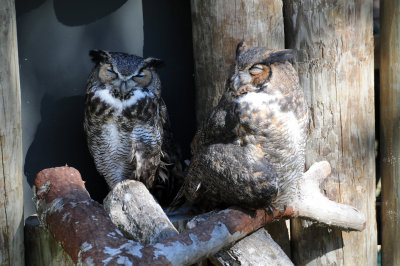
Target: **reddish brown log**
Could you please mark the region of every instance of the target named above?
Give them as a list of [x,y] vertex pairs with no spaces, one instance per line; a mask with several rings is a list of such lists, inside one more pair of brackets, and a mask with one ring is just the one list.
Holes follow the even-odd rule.
[[[49,230],[56,241],[60,242],[66,252],[70,255],[74,262],[93,263],[105,263],[130,262],[135,265],[140,264],[153,265],[158,263],[176,265],[193,263],[204,257],[216,252],[223,247],[241,238],[263,226],[272,220],[273,216],[263,210],[248,212],[237,209],[228,209],[217,213],[205,222],[190,230],[156,244],[143,246],[136,242],[126,239],[112,223],[100,204],[92,200],[86,190],[79,173],[76,169],[69,167],[59,167],[44,170],[39,173],[35,180],[35,200],[41,221]],[[282,216],[294,214],[289,211]]]
[[[167,239],[159,243],[144,246],[137,242],[126,239],[111,221],[101,205],[91,199],[77,170],[70,167],[58,167],[44,170],[39,173],[35,180],[35,201],[41,223],[47,227],[57,242],[61,243],[64,249],[76,263],[92,264],[117,263],[139,265],[148,265],[163,264],[182,265],[191,264],[216,252],[225,246],[246,236],[275,219],[288,218],[302,215],[301,205],[288,206],[283,213],[276,210],[273,215],[264,210],[246,211],[235,208],[231,208],[218,212],[203,222],[199,222],[196,227],[185,231],[178,235]],[[329,164],[320,163],[308,172],[313,174],[313,180],[319,180],[331,172],[326,170]],[[351,229],[358,229],[347,226],[344,227]],[[319,220],[312,216],[315,220]]]

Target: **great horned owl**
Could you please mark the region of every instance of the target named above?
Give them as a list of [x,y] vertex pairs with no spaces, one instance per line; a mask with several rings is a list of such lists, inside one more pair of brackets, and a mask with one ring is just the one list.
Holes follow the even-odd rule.
[[258,47],[250,48],[244,43],[239,43],[236,54],[236,64],[233,72],[227,81],[226,90],[221,99],[197,133],[193,141],[192,150],[193,156],[188,169],[184,185],[172,205],[181,203],[183,198],[206,209],[236,205],[248,208],[263,208],[270,206],[282,210],[296,192],[297,182],[304,170],[306,136],[308,117],[306,105],[296,71],[288,61],[291,57],[291,50],[274,50]]
[[143,182],[152,192],[160,186],[167,191],[171,187],[174,178],[179,177],[180,164],[172,142],[166,106],[161,97],[161,85],[159,77],[156,71],[161,62],[159,59],[141,57],[124,53],[93,50],[90,55],[96,64],[88,79],[86,97],[84,127],[86,132],[89,149],[94,159],[97,170],[105,179],[111,189],[119,182],[126,179],[134,179]]

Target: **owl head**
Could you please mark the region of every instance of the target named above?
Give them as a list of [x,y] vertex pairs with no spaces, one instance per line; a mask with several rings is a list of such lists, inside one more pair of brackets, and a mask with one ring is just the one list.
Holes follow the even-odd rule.
[[240,42],[237,47],[236,52],[236,62],[234,70],[227,84],[227,90],[232,92],[233,95],[237,97],[246,93],[256,91],[261,91],[265,89],[272,77],[273,73],[277,69],[273,67],[273,65],[282,64],[286,64],[292,57],[292,50],[288,49],[280,50],[273,50],[261,47],[248,47],[245,42]]
[[161,60],[154,58],[144,58],[134,55],[118,52],[111,52],[100,50],[91,50],[89,54],[96,65],[92,71],[91,76],[91,82],[95,81],[97,86],[88,86],[92,89],[99,90],[97,89],[107,90],[113,97],[123,101],[128,99],[136,94],[148,93],[160,97],[161,91],[160,80],[155,70],[162,64]]

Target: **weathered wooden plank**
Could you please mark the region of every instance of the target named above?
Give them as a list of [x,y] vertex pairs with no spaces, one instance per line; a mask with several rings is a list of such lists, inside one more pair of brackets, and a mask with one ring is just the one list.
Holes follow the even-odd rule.
[[251,265],[266,266],[270,265],[281,266],[291,266],[293,264],[289,258],[281,248],[272,238],[264,228],[260,229],[227,249],[224,249],[209,258],[215,265],[223,266],[234,265]]
[[54,240],[49,231],[40,225],[37,216],[33,215],[26,219],[25,223],[25,227],[24,234],[25,232],[26,266],[66,266],[75,265],[69,255],[65,253],[60,244]]
[[382,211],[381,215],[382,223],[382,265],[400,265],[400,176],[400,129],[399,125],[400,117],[400,14],[400,2],[396,0],[389,0],[387,1],[381,1],[381,35],[380,39],[381,43],[380,56],[380,107],[381,114],[380,137],[381,166],[382,188]]
[[301,219],[292,223],[292,259],[296,265],[376,265],[375,181],[374,138],[373,42],[372,29],[372,1],[319,0],[315,1],[288,0],[284,2],[285,24],[285,34],[287,47],[297,50],[297,67],[300,79],[310,109],[310,135],[306,152],[306,166],[322,159],[327,160],[332,164],[333,174],[322,187],[330,199],[355,206],[367,217],[366,229],[361,233],[355,232],[349,233],[313,226],[303,227]]
[[17,44],[16,22],[14,4],[14,0],[0,0],[0,154],[1,158],[0,165],[0,265],[24,265],[23,226],[23,203],[22,180],[22,146],[21,123],[21,113],[19,71]]
[[[234,63],[237,44],[241,41],[245,41],[250,46],[259,46],[274,49],[284,49],[284,33],[282,9],[282,0],[259,0],[255,1],[241,0],[192,0],[191,5],[194,61],[195,59],[196,115],[198,126],[218,102],[225,88],[225,83]],[[272,225],[268,225],[266,229],[274,229],[273,237],[288,255],[290,255],[290,246],[287,228],[284,222],[277,222]]]

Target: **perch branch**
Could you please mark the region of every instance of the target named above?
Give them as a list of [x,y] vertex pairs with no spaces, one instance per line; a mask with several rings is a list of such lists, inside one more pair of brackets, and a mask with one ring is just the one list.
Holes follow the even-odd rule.
[[362,231],[366,226],[365,216],[355,208],[351,206],[335,202],[330,200],[321,193],[319,186],[321,181],[328,176],[331,172],[330,164],[325,161],[321,161],[312,165],[307,172],[305,172],[300,182],[297,196],[292,205],[295,216],[302,217],[308,219],[331,226],[338,227],[347,230],[351,230]]
[[[210,217],[206,221],[200,222],[193,228],[155,244],[143,245],[139,243],[125,238],[112,222],[100,204],[92,200],[85,188],[79,172],[73,168],[65,167],[46,169],[40,172],[35,179],[35,201],[41,222],[50,232],[74,261],[86,264],[109,263],[142,264],[146,265],[163,264],[184,265],[193,263],[218,251],[225,246],[242,238],[275,219],[295,217],[299,216],[348,229],[361,230],[365,227],[365,220],[361,214],[352,207],[330,201],[319,192],[319,181],[330,174],[330,165],[325,162],[320,162],[311,167],[309,171],[305,173],[303,182],[299,186],[299,193],[295,201],[282,212],[275,210],[273,214],[264,210],[246,211],[235,208],[231,208],[218,212]],[[324,203],[325,207],[317,206]],[[333,208],[328,211],[324,208]],[[332,218],[328,215],[337,215]]]
[[124,180],[116,185],[108,194],[103,203],[104,208],[114,224],[121,230],[123,234],[136,241],[142,244],[154,244],[172,236],[179,235],[177,231],[163,210],[150,193],[143,183],[133,180]]
[[[49,231],[76,263],[91,264],[118,263],[138,265],[150,265],[163,264],[182,265],[191,264],[218,251],[223,247],[245,236],[272,221],[273,217],[264,210],[249,212],[232,208],[218,212],[206,221],[199,224],[195,228],[185,231],[178,235],[164,240],[158,243],[144,246],[137,242],[126,239],[111,221],[101,205],[91,199],[77,170],[68,166],[42,170],[35,179],[35,201],[41,222]],[[291,212],[280,214],[290,216]]]

